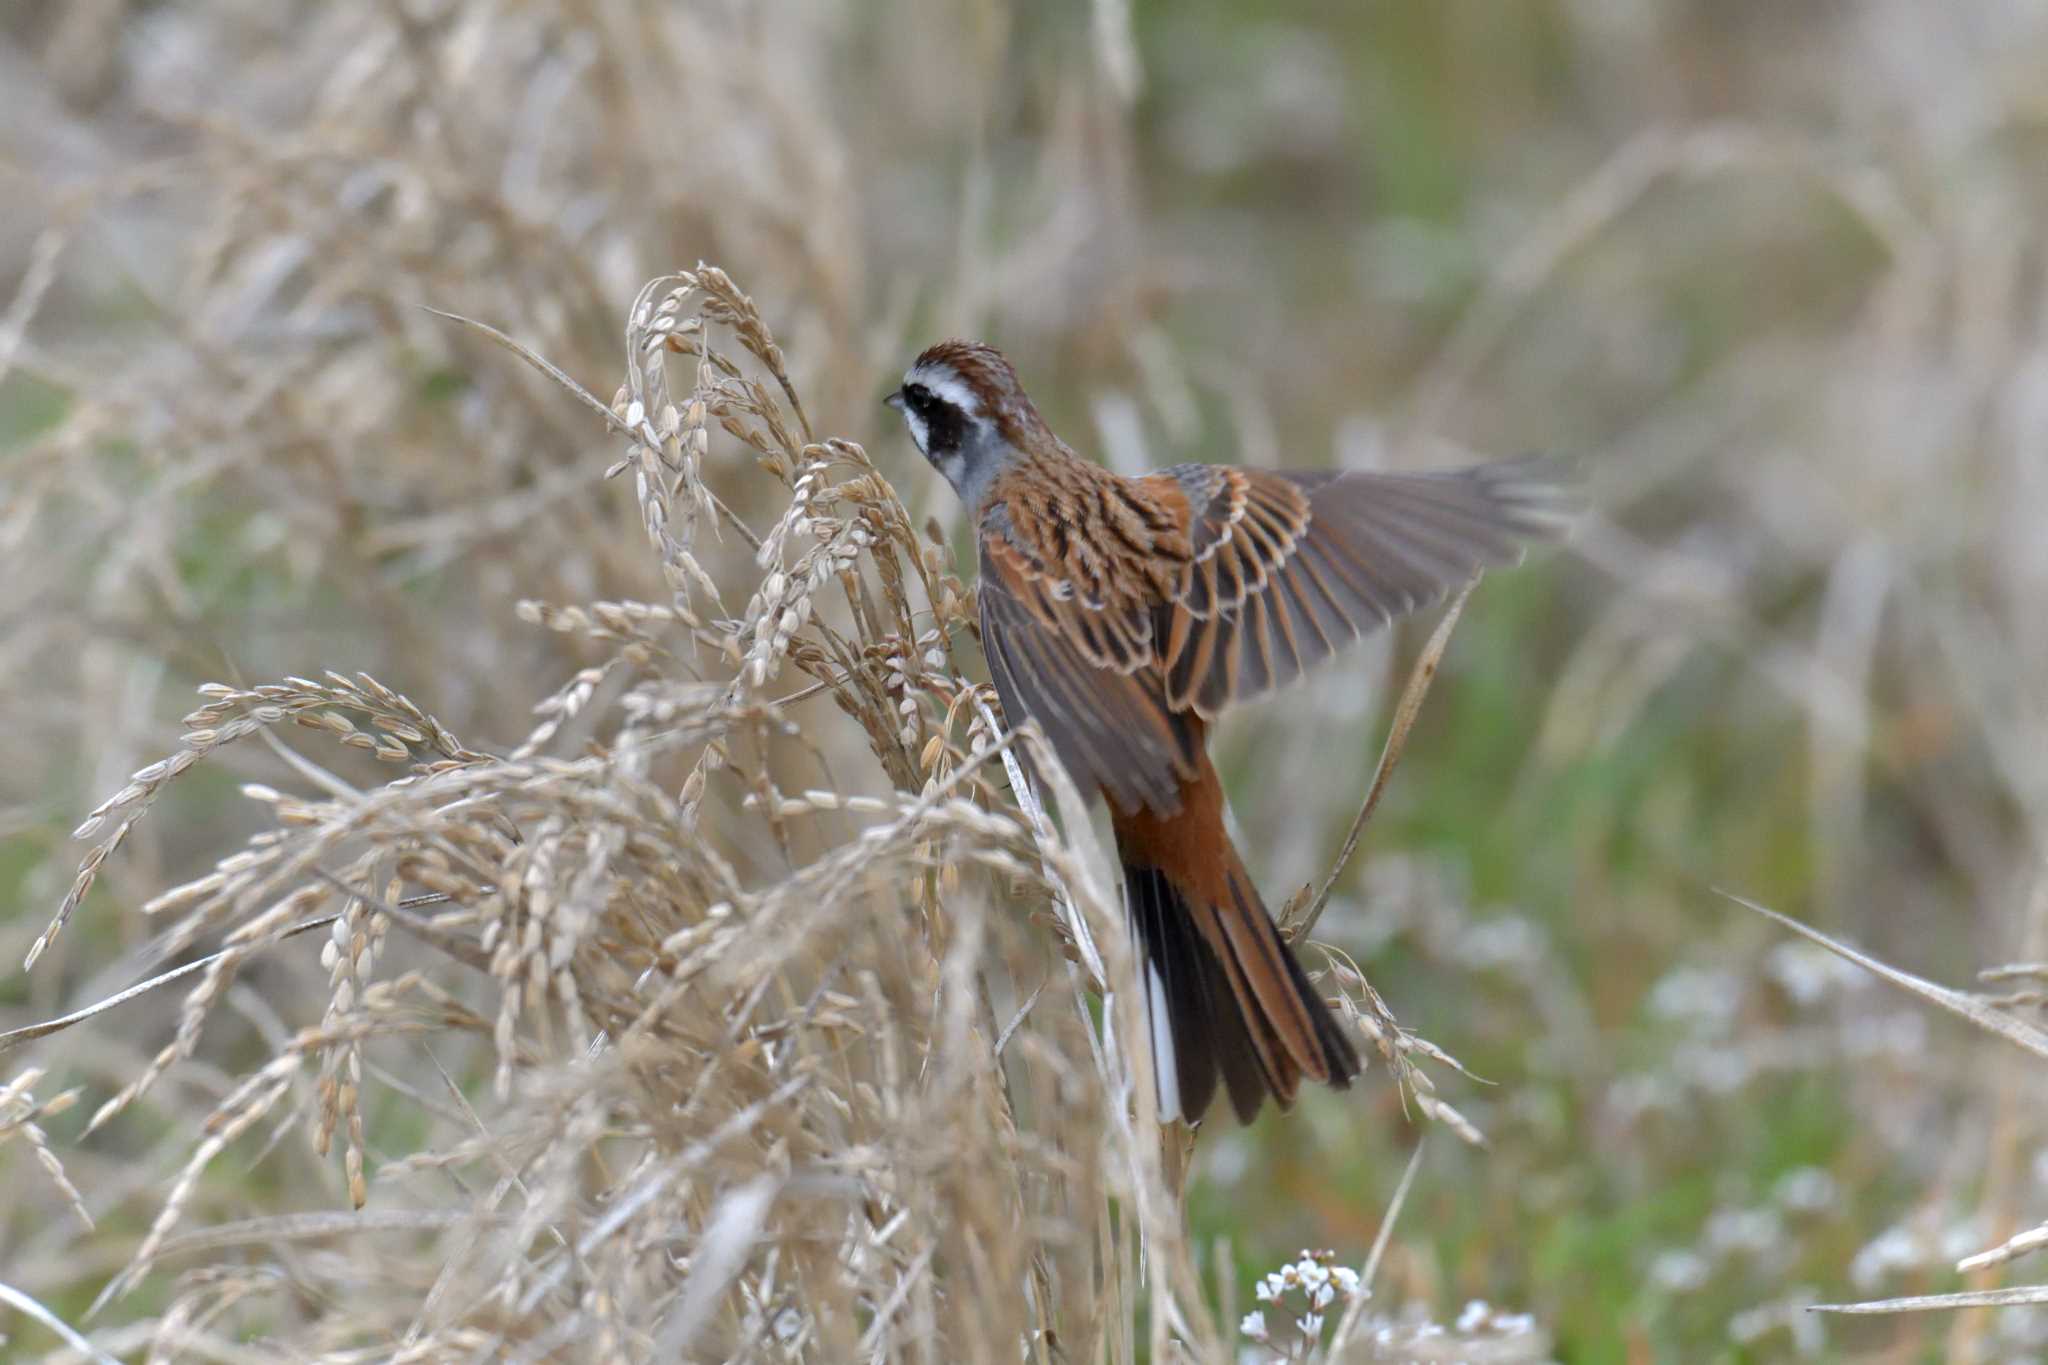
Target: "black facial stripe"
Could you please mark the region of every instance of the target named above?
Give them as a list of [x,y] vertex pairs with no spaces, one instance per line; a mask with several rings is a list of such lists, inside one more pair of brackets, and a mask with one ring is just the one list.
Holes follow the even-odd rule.
[[926,446],[928,453],[935,455],[956,451],[965,439],[967,418],[955,404],[938,397],[922,384],[905,385],[904,397],[911,410],[924,422],[926,429]]

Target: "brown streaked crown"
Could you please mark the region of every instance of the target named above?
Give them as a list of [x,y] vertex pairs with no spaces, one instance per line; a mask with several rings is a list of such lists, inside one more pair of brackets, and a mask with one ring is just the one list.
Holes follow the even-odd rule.
[[980,402],[982,414],[995,425],[1002,438],[1022,450],[1045,435],[1045,424],[1023,388],[1011,363],[995,347],[976,341],[953,339],[934,344],[922,351],[909,372],[911,376],[928,369],[951,372]]

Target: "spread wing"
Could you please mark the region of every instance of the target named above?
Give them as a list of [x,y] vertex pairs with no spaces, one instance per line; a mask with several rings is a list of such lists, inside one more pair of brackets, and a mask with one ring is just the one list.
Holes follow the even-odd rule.
[[1036,718],[1081,790],[1103,789],[1119,808],[1172,813],[1199,761],[1204,722],[1234,702],[1282,685],[1360,636],[1440,599],[1484,567],[1516,561],[1525,542],[1562,533],[1574,502],[1554,463],[1522,460],[1439,474],[1283,473],[1191,464],[1131,481],[1079,462],[993,507],[981,526],[980,605],[983,642],[992,677],[1012,724]]
[[1517,561],[1528,540],[1557,537],[1568,527],[1575,501],[1560,466],[1545,459],[1521,459],[1443,473],[1282,473],[1187,465],[1153,477],[1177,481],[1189,499],[1193,556],[1174,584],[1155,628],[1155,657],[1169,706],[1211,718],[1227,705],[1284,684],[1337,650],[1397,617],[1437,602],[1483,568]]

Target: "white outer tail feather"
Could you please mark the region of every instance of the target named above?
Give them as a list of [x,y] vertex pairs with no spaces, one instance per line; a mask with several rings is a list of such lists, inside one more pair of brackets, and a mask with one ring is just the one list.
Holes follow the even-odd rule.
[[1161,1122],[1177,1121],[1183,1118],[1178,1082],[1177,1061],[1165,985],[1159,967],[1148,959],[1146,963],[1146,1009],[1151,1045],[1151,1056],[1157,1099],[1158,1117]]

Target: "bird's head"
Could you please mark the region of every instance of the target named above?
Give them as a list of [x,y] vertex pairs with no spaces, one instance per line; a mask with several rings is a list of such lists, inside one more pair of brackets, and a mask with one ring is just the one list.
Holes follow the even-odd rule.
[[920,452],[953,486],[971,512],[978,512],[996,474],[1050,436],[1008,362],[995,348],[976,342],[946,341],[926,349],[905,374],[902,386],[883,401],[902,415]]

